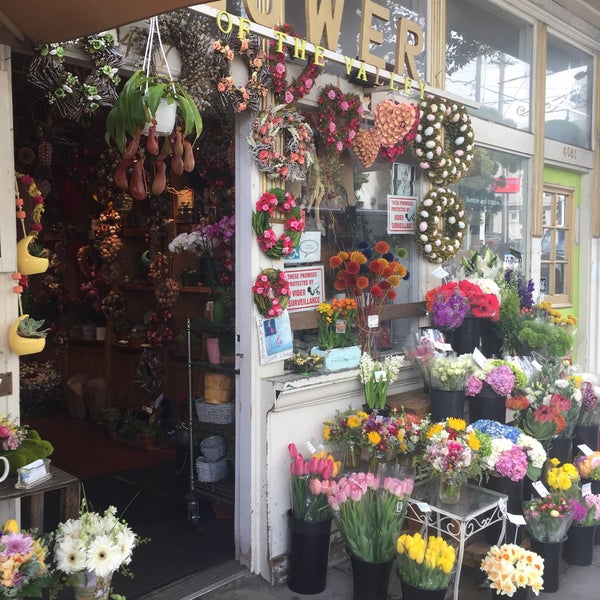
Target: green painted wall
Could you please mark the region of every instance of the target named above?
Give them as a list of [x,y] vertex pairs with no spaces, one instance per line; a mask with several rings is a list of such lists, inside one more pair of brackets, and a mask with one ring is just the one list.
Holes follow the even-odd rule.
[[[553,167],[546,166],[544,169],[544,182],[550,184],[559,185],[575,189],[575,206],[580,207],[581,185],[581,176],[577,173]],[[572,281],[573,298],[573,307],[559,311],[564,314],[572,314],[579,318],[579,284],[580,274],[579,269],[580,247],[578,243],[574,246],[573,283]]]

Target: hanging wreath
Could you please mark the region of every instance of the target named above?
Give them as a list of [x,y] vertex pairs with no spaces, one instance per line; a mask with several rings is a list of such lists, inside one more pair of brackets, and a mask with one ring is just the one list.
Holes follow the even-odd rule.
[[[300,208],[291,194],[280,188],[272,188],[264,193],[256,203],[256,212],[253,213],[252,222],[253,229],[257,235],[257,239],[262,251],[271,258],[279,258],[291,254],[299,243],[304,226]],[[285,218],[284,231],[278,238],[271,225],[270,219],[274,217],[277,212]]]
[[361,101],[358,95],[350,93],[343,93],[339,87],[330,84],[323,88],[318,100],[316,126],[326,147],[330,148],[339,153],[352,146],[360,125],[363,109]]
[[[262,100],[270,86],[270,75],[266,63],[266,53],[262,51],[260,39],[256,36],[247,36],[241,38],[237,35],[229,35],[222,40],[218,40],[213,44],[214,82],[224,105],[236,112],[243,112],[247,110],[251,112],[259,112]],[[236,86],[231,73],[231,64],[236,55],[242,57],[249,68],[250,74],[248,81],[244,86]]]
[[261,315],[267,318],[279,317],[286,308],[289,301],[289,283],[284,272],[280,270],[271,268],[266,268],[258,275],[252,288],[252,292],[254,296],[254,301]]
[[430,190],[423,198],[419,205],[417,212],[417,220],[415,228],[415,236],[422,255],[431,263],[444,263],[451,259],[460,248],[464,240],[464,234],[466,230],[465,213],[464,205],[456,193],[443,187],[438,187]]
[[312,165],[314,158],[313,131],[300,113],[283,105],[266,108],[251,124],[251,130],[248,140],[250,153],[258,169],[272,179],[279,178],[292,181],[305,179],[307,170]]
[[[43,228],[41,221],[45,208],[44,203],[44,199],[34,179],[29,175],[16,172],[15,174],[18,181],[24,185],[31,199],[32,211],[30,229],[28,235],[36,237]],[[25,229],[24,221],[26,214],[23,208],[23,200],[19,195],[16,200],[17,208],[17,218],[22,221],[24,235]]]
[[390,162],[395,162],[396,158],[404,153],[409,144],[414,140],[419,122],[419,111],[415,104],[397,102],[391,99],[386,99],[377,104],[374,111],[375,127],[380,136],[381,144],[379,156]]
[[474,143],[474,134],[469,114],[464,106],[432,95],[428,95],[419,103],[420,111],[420,117],[414,144],[415,154],[419,160],[419,165],[425,172],[431,182],[438,185],[447,185],[456,181],[466,174],[473,159]]
[[[310,92],[316,79],[324,67],[314,63],[314,55],[307,55],[307,63],[299,75],[288,86],[286,78],[287,72],[286,64],[289,51],[288,47],[284,45],[282,52],[277,52],[278,40],[269,40],[269,47],[268,66],[271,76],[271,88],[277,102],[291,104],[301,99]],[[275,31],[279,31],[296,38],[301,37],[289,23],[274,27]]]

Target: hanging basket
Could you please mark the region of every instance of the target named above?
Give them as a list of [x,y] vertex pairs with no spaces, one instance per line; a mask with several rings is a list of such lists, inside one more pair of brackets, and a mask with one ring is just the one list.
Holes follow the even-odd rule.
[[18,242],[17,247],[17,270],[23,275],[31,275],[43,273],[47,271],[49,264],[49,260],[46,258],[33,256],[29,252],[29,245],[34,238],[32,235],[27,235]]
[[45,346],[46,341],[46,337],[36,338],[27,338],[19,335],[18,330],[19,324],[30,315],[24,314],[17,318],[9,327],[8,338],[9,347],[15,354],[20,356],[38,353],[42,352]]

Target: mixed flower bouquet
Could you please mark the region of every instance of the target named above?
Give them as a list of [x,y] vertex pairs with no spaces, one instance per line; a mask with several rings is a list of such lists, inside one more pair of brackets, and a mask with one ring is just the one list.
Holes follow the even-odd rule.
[[456,563],[456,550],[441,537],[433,536],[428,536],[424,538],[418,532],[412,535],[404,534],[398,538],[396,547],[398,555],[398,566],[401,579],[412,586],[423,589],[442,589],[448,587],[452,578]]
[[591,381],[584,379],[581,383],[580,389],[582,397],[581,409],[579,419],[579,425],[588,426],[596,426],[600,425],[600,388],[598,385],[594,385]]
[[588,455],[578,457],[574,462],[579,474],[582,479],[600,480],[600,451],[595,451]]
[[464,354],[459,356],[453,355],[437,357],[432,359],[426,368],[428,374],[427,378],[431,389],[453,391],[465,390],[466,386],[467,378],[476,366],[470,354]]
[[538,405],[533,397],[522,395],[508,397],[505,402],[506,407],[514,412],[514,421],[517,426],[527,434],[542,442],[549,443],[551,439],[564,430],[566,426],[565,420],[555,406],[546,405],[542,404]]
[[[394,256],[388,243],[384,241],[378,241],[372,249],[367,242],[360,242],[357,249],[350,252],[341,251],[329,258],[329,266],[336,274],[334,288],[339,292],[344,292],[350,298],[354,298],[357,306],[356,322],[359,336],[366,351],[370,350],[370,337],[369,316],[379,315],[382,306],[387,302],[396,299],[397,295],[395,288],[399,286],[402,279],[408,278],[408,271]],[[399,250],[398,255],[405,252]]]
[[536,498],[523,502],[523,515],[527,524],[527,527],[533,538],[541,542],[562,542],[573,520],[573,507],[571,501],[564,495],[560,493],[555,493],[541,498]]
[[28,430],[28,425],[18,425],[7,416],[0,416],[0,449],[3,451],[12,451],[16,450],[20,447],[23,440],[27,438]]
[[355,411],[352,407],[348,407],[345,411],[336,411],[335,416],[324,423],[324,440],[333,444],[343,444],[349,441],[360,445],[362,438],[362,426],[364,422],[368,417],[367,413],[360,411]]
[[32,533],[21,531],[16,521],[12,519],[5,522],[0,537],[0,597],[4,599],[17,599],[42,596],[42,589],[50,585],[51,574],[46,563],[48,549],[46,544],[43,540]]
[[471,478],[476,478],[482,475],[484,467],[484,462],[490,446],[488,437],[483,433],[466,424],[465,420],[451,417],[443,421],[434,423],[424,430],[425,442],[424,452],[415,457],[419,476],[432,476],[451,485],[459,485]]
[[533,481],[539,480],[547,455],[542,444],[534,438],[524,433],[516,427],[485,419],[480,419],[471,424],[474,429],[487,435],[490,439],[490,447],[489,454],[483,459],[485,468],[498,475],[518,482],[526,476]]
[[332,484],[332,490],[329,496],[329,504],[334,512],[334,516],[349,552],[355,557],[366,562],[386,562],[394,559],[396,544],[406,512],[408,498],[413,491],[414,482],[412,478],[387,477],[381,479],[372,473],[357,472],[349,475]]
[[405,357],[413,367],[420,375],[424,382],[425,389],[428,389],[430,385],[429,374],[431,361],[437,356],[439,356],[439,352],[436,351],[432,342],[428,337],[418,337],[415,341],[404,346],[404,353]]
[[497,321],[499,317],[500,305],[499,299],[500,295],[498,286],[490,279],[480,279],[476,282],[464,279],[457,282],[453,281],[432,289],[426,293],[426,305],[433,326],[443,329],[455,329],[461,325],[465,317],[469,316]]
[[98,586],[106,585],[114,572],[130,564],[133,550],[138,542],[138,538],[124,520],[117,518],[115,506],[109,506],[103,514],[86,511],[85,501],[82,513],[78,519],[70,519],[58,525],[55,535],[53,554],[57,569],[65,574],[67,583],[74,586],[84,586],[86,582],[97,581]]
[[466,396],[475,396],[480,393],[485,383],[497,394],[506,397],[513,393],[515,389],[524,387],[527,382],[527,378],[523,372],[515,362],[499,359],[491,359],[486,361],[484,367],[475,369],[469,376],[466,383]]
[[361,355],[359,366],[359,377],[364,386],[367,406],[372,409],[381,409],[385,408],[389,384],[397,380],[401,367],[405,366],[404,358],[400,355],[386,355],[382,360],[375,360],[366,352]]
[[537,597],[543,588],[544,561],[539,555],[514,544],[504,544],[500,546],[492,546],[481,562],[480,568],[487,576],[491,588],[501,595],[512,597],[518,588],[530,587]]
[[591,494],[591,493],[584,496],[579,500],[572,500],[571,503],[573,507],[573,520],[577,525],[585,527],[589,526],[592,527],[598,525],[600,522],[600,494]]
[[306,521],[320,521],[325,520],[331,516],[327,498],[331,490],[333,479],[339,473],[340,462],[335,460],[332,455],[327,455],[325,451],[313,454],[310,459],[304,460],[302,454],[298,452],[294,443],[288,445],[288,450],[291,460],[290,468],[291,478],[291,490],[292,514],[295,519]]
[[322,302],[316,309],[319,314],[318,325],[318,337],[320,349],[326,349],[347,347],[356,344],[358,337],[353,325],[356,318],[356,301],[351,298],[346,298],[340,299],[334,298],[331,303]]

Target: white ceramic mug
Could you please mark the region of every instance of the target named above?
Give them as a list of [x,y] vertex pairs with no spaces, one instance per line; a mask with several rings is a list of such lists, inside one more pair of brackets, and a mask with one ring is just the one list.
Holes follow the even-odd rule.
[[4,481],[8,476],[10,471],[10,466],[9,462],[5,456],[0,456],[0,462],[1,460],[4,464],[4,471],[3,473],[0,477],[0,482]]

